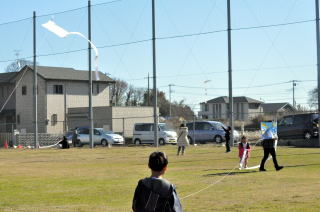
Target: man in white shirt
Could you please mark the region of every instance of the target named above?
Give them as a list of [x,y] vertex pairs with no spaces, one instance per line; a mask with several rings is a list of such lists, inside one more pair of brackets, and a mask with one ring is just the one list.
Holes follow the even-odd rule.
[[266,168],[265,170],[264,165],[270,153],[271,155],[273,160],[274,166],[277,172],[283,168],[283,166],[279,166],[276,157],[276,153],[274,145],[275,145],[275,140],[277,140],[277,135],[273,132],[271,128],[268,128],[262,136],[262,144],[264,151],[264,156],[261,162],[259,171],[266,171]]

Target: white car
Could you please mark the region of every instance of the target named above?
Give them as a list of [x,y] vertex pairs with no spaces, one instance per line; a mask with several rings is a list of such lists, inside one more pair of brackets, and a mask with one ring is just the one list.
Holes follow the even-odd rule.
[[[106,131],[102,128],[95,128],[94,130],[93,137],[94,145],[100,145],[105,146],[115,144],[124,144],[124,138],[120,135],[116,134],[111,131]],[[77,134],[78,146],[81,146],[85,144],[89,144],[89,128],[87,127],[79,127],[81,128],[77,128]]]
[[[154,132],[153,127],[154,129],[154,124],[152,123],[136,123],[134,126],[133,134],[133,138],[132,140],[134,144],[144,144],[142,143],[153,144],[154,142]],[[169,129],[165,123],[158,123],[158,140],[159,144],[163,145],[166,144],[176,144],[177,142],[177,133],[174,131]]]

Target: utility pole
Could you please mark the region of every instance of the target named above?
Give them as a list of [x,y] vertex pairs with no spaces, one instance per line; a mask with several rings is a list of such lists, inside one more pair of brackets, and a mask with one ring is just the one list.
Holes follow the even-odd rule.
[[37,98],[38,90],[37,73],[36,58],[36,13],[34,10],[33,15],[33,62],[34,80],[34,90],[33,88],[34,100],[34,138],[35,148],[39,148],[38,131],[38,107],[37,102],[38,102]]
[[147,77],[148,81],[148,85],[147,96],[147,106],[150,106],[150,84],[149,79],[150,81],[149,72],[148,74],[148,79]]
[[231,135],[230,142],[230,146],[233,146],[234,144],[234,130],[233,111],[233,104],[232,85],[232,57],[231,38],[231,9],[230,0],[228,0],[227,3],[227,7],[228,25],[228,64],[229,90],[229,122],[231,129]]
[[295,87],[297,84],[295,83],[299,81],[295,80],[292,80],[291,83],[292,81],[293,91],[293,104],[292,104],[295,109],[296,107],[295,94]]
[[157,104],[157,94],[156,75],[156,39],[155,34],[156,36],[155,29],[155,0],[152,0],[152,41],[153,59],[153,99],[154,117],[154,144],[157,148],[158,146],[158,123]]
[[172,105],[171,99],[171,95],[172,91],[171,87],[175,85],[173,84],[169,84],[169,102],[170,100],[169,109],[169,115],[171,118],[172,114],[172,110],[171,105],[172,107],[171,103]]
[[[318,87],[318,116],[320,113],[320,79],[320,45],[319,28],[319,0],[315,0],[316,24],[316,33],[317,51],[317,65]],[[318,145],[320,148],[320,134],[319,136],[320,129],[320,125],[319,123],[318,136],[319,142],[318,140]]]
[[[92,148],[94,147],[93,138],[93,118],[92,99],[92,79],[91,60],[91,45],[89,41],[88,44],[88,66],[89,72],[88,70],[89,76],[89,116],[89,139],[90,147]],[[89,0],[88,3],[88,40],[92,41],[91,40],[91,1]]]

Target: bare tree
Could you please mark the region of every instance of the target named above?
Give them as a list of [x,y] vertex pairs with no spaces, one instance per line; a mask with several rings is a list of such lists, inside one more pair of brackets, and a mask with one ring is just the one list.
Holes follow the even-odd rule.
[[309,98],[308,102],[310,106],[310,107],[314,107],[317,108],[318,102],[318,90],[319,89],[315,88],[310,91],[309,92]]
[[119,79],[115,79],[115,84],[111,88],[112,99],[113,105],[118,106],[120,106],[124,104],[124,96],[128,87],[128,86],[127,82],[124,81]]
[[8,65],[5,69],[6,72],[16,72],[20,71],[20,69],[27,65],[32,66],[33,64],[33,62],[28,60],[22,59],[18,59],[18,60],[13,62]]
[[135,106],[142,105],[144,97],[145,89],[141,88],[135,88],[133,92],[132,105]]
[[128,106],[132,106],[132,99],[134,94],[134,90],[135,90],[133,86],[131,85],[130,85],[126,92],[126,98],[125,105]]

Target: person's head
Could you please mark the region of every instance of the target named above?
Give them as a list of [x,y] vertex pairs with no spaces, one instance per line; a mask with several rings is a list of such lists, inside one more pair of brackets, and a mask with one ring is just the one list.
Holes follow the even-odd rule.
[[241,142],[244,143],[248,142],[247,141],[247,137],[246,136],[242,136],[241,138]]
[[148,165],[152,172],[156,172],[160,175],[164,174],[164,173],[166,170],[168,163],[168,159],[165,153],[156,151],[158,152],[155,152],[151,153],[149,157],[149,161]]
[[227,128],[230,132],[231,128],[229,125]]
[[180,125],[180,129],[182,127],[186,127],[186,125],[187,124],[183,123],[181,124]]
[[63,136],[63,140],[66,141],[67,141],[67,140],[66,136]]

